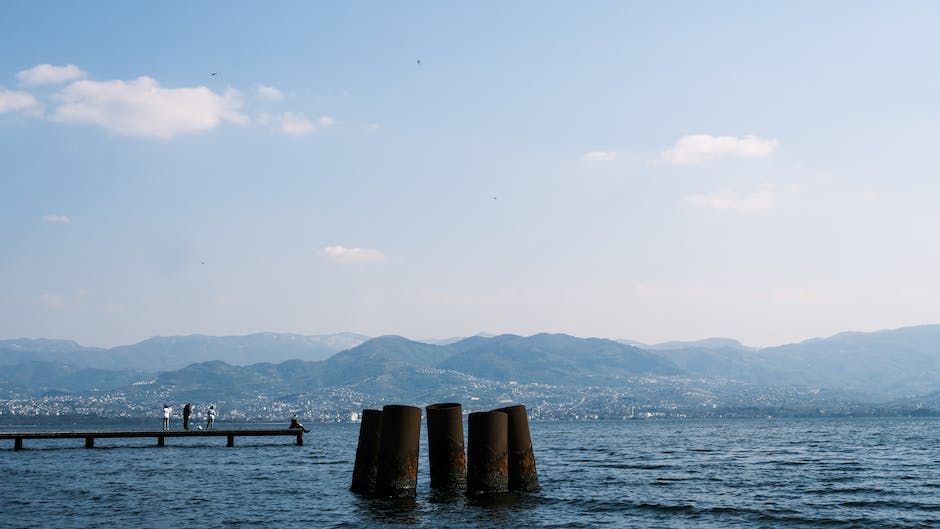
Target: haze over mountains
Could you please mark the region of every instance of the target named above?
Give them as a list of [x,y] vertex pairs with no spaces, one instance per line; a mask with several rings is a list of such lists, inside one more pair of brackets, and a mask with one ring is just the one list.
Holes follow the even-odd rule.
[[579,338],[561,334],[478,336],[436,344],[413,341],[399,336],[366,337],[352,334],[313,336],[268,333],[225,337],[194,336],[153,338],[136,344],[108,349],[87,348],[73,342],[53,340],[0,340],[0,399],[58,393],[121,389],[131,395],[156,388],[169,388],[194,398],[201,395],[224,395],[235,399],[256,394],[286,395],[340,387],[371,394],[402,398],[425,393],[446,394],[450,387],[463,387],[475,380],[491,381],[496,385],[513,383],[581,387],[638,388],[650,376],[660,385],[669,384],[678,392],[693,393],[718,385],[724,388],[789,387],[835,392],[847,398],[878,402],[940,391],[940,325],[929,325],[869,333],[848,333],[775,347],[754,350],[728,338],[646,345],[595,338]]

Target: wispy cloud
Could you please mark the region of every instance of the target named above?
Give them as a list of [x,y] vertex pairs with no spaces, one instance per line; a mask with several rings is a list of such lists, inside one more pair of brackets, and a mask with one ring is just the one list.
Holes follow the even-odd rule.
[[660,162],[676,164],[694,164],[724,158],[762,158],[768,156],[776,149],[777,141],[764,139],[751,135],[741,137],[727,136],[713,136],[705,134],[699,135],[689,135],[682,138],[671,148],[660,154]]
[[71,219],[66,215],[54,214],[49,214],[42,217],[42,221],[48,223],[70,223]]
[[584,160],[594,162],[606,161],[610,161],[615,160],[617,156],[615,152],[611,151],[599,151],[592,151],[585,153],[582,157]]
[[340,245],[324,247],[323,252],[326,257],[336,262],[345,263],[370,262],[381,261],[385,259],[385,255],[381,251],[373,249],[355,248],[347,248]]
[[280,130],[285,134],[293,136],[303,136],[311,134],[317,131],[317,127],[307,118],[301,114],[285,113],[282,117],[280,125]]
[[93,124],[119,135],[168,138],[183,134],[200,133],[216,127],[224,121],[241,124],[247,123],[247,118],[239,113],[240,104],[235,91],[220,95],[203,86],[184,88],[164,88],[154,79],[144,76],[130,81],[115,80],[102,82],[85,80],[73,83],[63,89],[57,98],[62,102],[50,118],[56,121],[70,123]]
[[284,97],[283,93],[277,88],[273,86],[262,85],[257,88],[257,95],[262,98],[272,100],[282,100]]
[[279,115],[263,113],[257,117],[256,122],[263,125],[269,125],[274,127],[282,133],[291,136],[304,136],[316,133],[334,125],[335,120],[329,116],[322,116],[314,121],[302,114],[286,112]]
[[56,66],[49,64],[39,64],[30,69],[21,71],[15,75],[22,85],[33,85],[56,84],[81,79],[86,77],[87,73],[72,64],[61,66]]
[[766,187],[755,192],[748,194],[743,194],[729,190],[723,190],[700,194],[689,195],[683,198],[683,202],[694,206],[721,211],[744,212],[755,212],[765,210],[774,206],[775,194],[773,188]]
[[31,110],[40,108],[42,104],[33,96],[26,92],[5,90],[0,87],[0,113]]

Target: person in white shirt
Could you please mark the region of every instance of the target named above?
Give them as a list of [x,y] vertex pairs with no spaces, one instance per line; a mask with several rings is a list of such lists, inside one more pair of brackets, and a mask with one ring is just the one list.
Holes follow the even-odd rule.
[[168,405],[163,405],[163,430],[169,430],[169,420],[172,412],[172,408]]
[[207,411],[207,422],[206,429],[211,429],[214,423],[216,416],[216,410],[214,405],[210,405]]

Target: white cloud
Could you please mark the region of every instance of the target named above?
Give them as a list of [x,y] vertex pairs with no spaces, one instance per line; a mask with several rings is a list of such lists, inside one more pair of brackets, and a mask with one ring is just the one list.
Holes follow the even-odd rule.
[[338,245],[323,248],[323,253],[330,259],[336,262],[347,263],[381,261],[385,259],[385,255],[381,251],[373,249],[355,248],[348,248]]
[[591,151],[583,154],[583,159],[587,161],[610,161],[616,159],[616,153],[612,151]]
[[31,85],[56,84],[84,78],[87,74],[76,66],[71,64],[64,66],[56,66],[49,64],[40,64],[30,69],[18,72],[16,76],[23,85]]
[[262,85],[257,88],[257,95],[262,98],[272,100],[280,100],[284,98],[283,93],[277,88],[273,86]]
[[62,90],[58,97],[62,104],[57,107],[51,118],[55,121],[98,125],[113,133],[123,135],[168,138],[181,134],[199,133],[216,127],[224,121],[242,124],[248,122],[247,118],[239,113],[240,103],[235,92],[220,95],[203,86],[173,89],[161,87],[156,80],[143,76],[131,81],[116,80],[100,82],[83,80],[73,83]]
[[752,212],[770,209],[774,205],[775,196],[773,188],[765,188],[747,195],[728,190],[723,190],[700,194],[695,194],[684,197],[683,202],[695,206],[722,211],[745,212]]
[[280,130],[285,134],[295,136],[302,136],[311,134],[316,132],[317,128],[311,121],[301,114],[286,113],[281,117]]
[[39,101],[33,96],[26,92],[5,90],[0,87],[0,113],[36,109],[40,107]]
[[264,113],[258,115],[256,122],[263,125],[270,125],[274,126],[282,133],[293,136],[304,136],[316,133],[323,129],[329,128],[335,124],[335,120],[329,116],[321,116],[315,122],[301,114],[287,112],[279,115]]
[[65,215],[53,214],[49,214],[42,217],[43,222],[50,223],[70,223],[71,219]]
[[775,149],[778,143],[774,140],[767,140],[751,135],[742,137],[726,136],[714,136],[703,134],[686,136],[677,141],[675,145],[661,154],[660,160],[668,163],[679,164],[693,164],[723,158],[762,158],[771,154]]

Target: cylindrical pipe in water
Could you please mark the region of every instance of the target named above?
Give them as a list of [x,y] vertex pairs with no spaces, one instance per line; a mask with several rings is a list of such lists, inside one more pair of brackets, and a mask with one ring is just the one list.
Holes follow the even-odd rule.
[[462,406],[457,403],[440,403],[426,406],[430,478],[430,487],[440,489],[453,489],[460,488],[465,485],[467,476],[462,417]]
[[369,493],[374,491],[375,487],[378,468],[377,464],[381,438],[382,411],[373,409],[363,410],[352,480],[350,490],[359,493]]
[[525,405],[521,404],[494,410],[505,413],[508,417],[509,480],[509,490],[531,492],[539,489],[539,483]]
[[399,498],[415,496],[416,492],[421,421],[421,408],[401,405],[385,405],[382,411],[381,438],[378,460],[378,471],[376,480],[375,493],[382,496]]
[[507,428],[508,418],[506,414],[496,411],[470,413],[468,419],[467,494],[499,493],[508,491],[508,441]]

